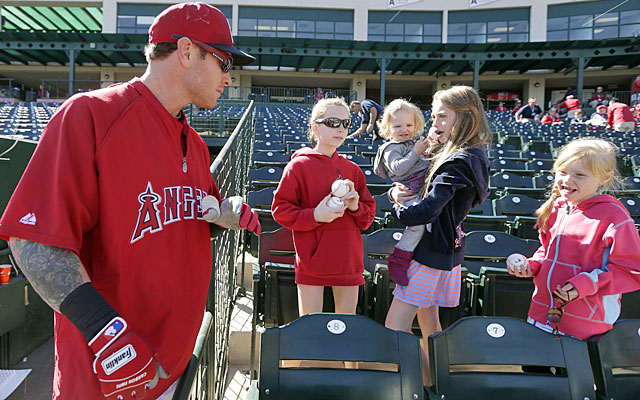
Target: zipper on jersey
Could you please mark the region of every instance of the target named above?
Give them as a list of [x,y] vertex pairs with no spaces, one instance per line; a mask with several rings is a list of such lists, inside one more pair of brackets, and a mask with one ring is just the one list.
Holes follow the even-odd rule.
[[566,205],[566,216],[562,223],[561,230],[560,228],[557,237],[556,245],[556,249],[553,261],[548,273],[547,280],[547,288],[549,293],[550,299],[550,305],[552,309],[554,307],[553,292],[550,287],[550,281],[553,270],[556,265],[559,253],[559,246],[562,235],[569,219],[569,216],[572,210],[572,206]]

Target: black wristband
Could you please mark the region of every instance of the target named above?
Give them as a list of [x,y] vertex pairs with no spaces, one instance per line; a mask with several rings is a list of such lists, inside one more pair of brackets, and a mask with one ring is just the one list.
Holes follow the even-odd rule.
[[91,341],[99,331],[114,318],[120,316],[98,292],[89,281],[79,286],[64,299],[60,306],[61,313],[65,316],[80,330],[87,342]]

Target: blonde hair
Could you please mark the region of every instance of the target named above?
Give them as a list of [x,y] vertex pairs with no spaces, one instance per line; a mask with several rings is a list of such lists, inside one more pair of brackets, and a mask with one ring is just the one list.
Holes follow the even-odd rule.
[[307,136],[311,143],[314,147],[318,144],[317,139],[313,131],[312,126],[316,120],[323,118],[330,107],[344,107],[347,112],[350,116],[350,110],[346,103],[342,100],[338,98],[329,98],[320,100],[315,104],[311,112],[309,120],[309,128],[307,132]]
[[450,155],[470,147],[481,147],[491,140],[491,132],[481,100],[476,90],[468,86],[455,86],[445,90],[440,90],[433,96],[433,101],[439,101],[445,106],[456,113],[456,119],[451,129],[450,136],[446,143],[437,149],[432,158],[432,162],[422,190],[422,195],[425,196],[427,186],[434,176],[437,170]]
[[[559,170],[571,164],[576,161],[582,161],[588,170],[594,175],[602,179],[606,179],[613,172],[613,178],[606,181],[599,189],[599,191],[615,190],[619,185],[616,156],[618,152],[617,146],[610,142],[600,139],[581,138],[572,141],[562,147],[554,163],[552,170],[554,174]],[[555,200],[560,196],[559,190],[554,179],[551,190],[550,196],[542,206],[536,210],[538,228],[543,232],[547,232],[548,226],[548,221],[552,211]]]
[[395,116],[397,112],[403,110],[413,113],[414,117],[414,137],[420,136],[424,132],[425,121],[424,116],[421,111],[416,105],[401,98],[394,100],[385,107],[382,117],[377,123],[379,130],[379,135],[383,138],[389,140],[391,139],[391,118]]

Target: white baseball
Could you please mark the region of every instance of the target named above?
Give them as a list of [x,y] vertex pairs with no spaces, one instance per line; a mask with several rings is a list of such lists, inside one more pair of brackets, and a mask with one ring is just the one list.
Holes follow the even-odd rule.
[[344,180],[339,179],[335,181],[334,181],[331,187],[331,191],[332,195],[336,197],[340,197],[340,198],[344,196],[348,193],[349,189]]
[[203,217],[206,221],[211,223],[216,221],[220,216],[220,211],[218,199],[213,196],[205,196],[201,201],[201,206],[203,213]]
[[521,254],[511,254],[507,259],[507,264],[513,266],[519,272],[521,272],[524,266],[525,266],[526,260]]
[[331,208],[342,208],[344,207],[344,203],[340,198],[333,196],[335,197],[331,197],[327,203],[327,206]]

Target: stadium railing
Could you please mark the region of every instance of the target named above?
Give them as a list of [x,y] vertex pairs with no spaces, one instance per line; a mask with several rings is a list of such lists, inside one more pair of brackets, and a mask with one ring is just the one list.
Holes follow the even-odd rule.
[[[202,349],[195,349],[199,354],[196,362],[190,362],[177,387],[182,389],[174,395],[173,400],[186,400],[223,399],[224,381],[228,367],[229,332],[232,312],[239,289],[236,280],[236,263],[244,248],[244,231],[227,230],[212,242],[213,266],[210,286],[206,309],[211,313],[211,328],[207,328],[207,313],[203,320],[200,335],[207,335],[202,331],[208,329],[212,331],[210,340],[203,339]],[[236,127],[210,168],[211,172],[223,198],[234,195],[240,195],[246,198],[246,192],[252,135],[254,102],[250,102]]]

